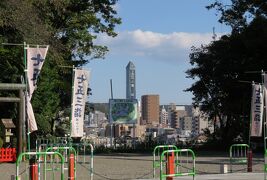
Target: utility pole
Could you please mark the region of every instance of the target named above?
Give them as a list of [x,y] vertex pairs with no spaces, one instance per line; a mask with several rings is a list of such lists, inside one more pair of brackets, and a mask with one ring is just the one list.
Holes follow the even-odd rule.
[[[113,139],[112,141],[113,137],[113,123],[111,123],[111,113],[109,113],[110,127],[110,147],[114,146],[113,145],[113,141],[112,143]],[[113,92],[112,83],[112,79],[110,79],[110,83],[111,93],[111,99],[113,99]]]

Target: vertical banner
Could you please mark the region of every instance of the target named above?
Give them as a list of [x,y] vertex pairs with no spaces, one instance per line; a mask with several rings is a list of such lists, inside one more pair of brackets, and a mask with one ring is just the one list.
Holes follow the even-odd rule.
[[74,86],[72,97],[72,106],[71,129],[71,137],[82,137],[83,135],[84,111],[85,109],[85,103],[87,99],[87,94],[88,86],[90,75],[89,71],[84,70],[80,69],[74,69],[74,77],[73,88]]
[[29,132],[32,132],[38,130],[36,120],[35,122],[35,118],[32,106],[30,101],[29,100],[29,96],[27,96],[27,103],[26,101],[27,105],[27,112],[28,122]]
[[42,67],[48,50],[48,46],[47,46],[44,48],[37,47],[33,48],[28,47],[27,50],[27,73],[29,88],[29,100],[31,100],[32,95],[34,91],[37,87],[36,85],[37,83],[37,79],[40,73]]
[[40,73],[42,67],[48,50],[48,46],[47,46],[43,48],[38,47],[34,47],[34,48],[27,47],[27,73],[28,91],[26,100],[27,106],[27,112],[29,131],[32,132],[38,130],[34,114],[31,103],[30,100],[31,102],[32,95],[34,91],[37,87],[36,85],[37,83],[37,79]]
[[[264,91],[264,95],[265,103],[265,107],[267,107],[267,74],[264,73],[263,75],[263,79],[264,85],[263,83],[264,87],[263,89]],[[267,115],[267,108],[265,108],[265,119]]]
[[258,137],[262,135],[262,129],[263,111],[263,95],[262,86],[259,84],[252,84],[252,93],[251,110],[251,135],[249,136],[253,136]]
[[264,79],[264,87],[267,88],[267,74],[264,73],[263,77]]

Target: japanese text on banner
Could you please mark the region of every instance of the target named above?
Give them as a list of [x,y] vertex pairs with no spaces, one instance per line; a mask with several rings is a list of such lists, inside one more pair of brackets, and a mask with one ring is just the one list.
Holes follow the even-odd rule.
[[89,71],[84,70],[80,69],[75,69],[74,72],[75,72],[74,81],[74,87],[73,94],[72,107],[71,132],[71,137],[82,137],[83,135],[83,127],[84,117],[85,103],[87,99],[87,94],[89,78]]

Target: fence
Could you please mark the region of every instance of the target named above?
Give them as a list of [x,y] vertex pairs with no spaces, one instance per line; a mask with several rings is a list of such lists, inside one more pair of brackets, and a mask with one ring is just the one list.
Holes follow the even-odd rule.
[[154,149],[153,154],[153,178],[155,178],[156,171],[157,170],[155,169],[160,167],[160,157],[161,153],[167,150],[178,150],[178,148],[174,145],[158,145],[160,146],[156,146]]
[[234,144],[230,146],[229,155],[230,153],[230,172],[234,171],[233,170],[233,164],[247,164],[248,162],[247,156],[249,148],[249,145],[245,144]]
[[[161,180],[166,177],[186,176],[192,176],[194,180],[195,178],[196,173],[195,164],[195,153],[190,149],[180,149],[176,150],[169,150],[163,151],[163,152],[160,157],[160,180]],[[163,168],[166,163],[166,168],[164,171]]]
[[[69,158],[70,156],[72,151],[74,155],[74,179],[76,179],[76,167],[77,155],[76,150],[72,147],[48,147],[46,150],[46,152],[53,151],[61,153],[58,151],[63,150],[63,152],[64,150],[63,155],[66,149],[68,152]],[[46,164],[48,163],[46,163],[47,159],[45,155],[44,160],[44,170],[45,180],[46,178],[46,171],[52,171],[54,173],[55,168],[53,167],[54,163],[53,159],[49,161],[52,162],[52,168],[47,168]],[[71,170],[68,168],[64,168],[64,170]],[[62,156],[62,153],[61,154]]]
[[15,162],[16,160],[16,148],[0,148],[0,162]]
[[[89,146],[90,150],[90,164],[89,168],[90,174],[90,179],[92,180],[93,178],[93,164],[94,158],[93,153],[94,149],[92,144],[87,143],[83,142],[85,143],[75,143],[77,144],[73,143],[72,146],[73,147],[74,147],[77,152],[77,162],[85,164],[86,162],[86,158],[85,160],[86,156],[87,149]],[[83,152],[83,161],[79,161],[79,156],[80,148]]]
[[[21,153],[18,157],[17,161],[16,162],[16,180],[21,180],[20,173],[21,175],[19,168],[20,164],[22,161],[22,157],[26,156],[28,157],[33,156],[35,157],[44,156],[45,160],[48,155],[55,155],[59,156],[60,160],[60,164],[61,166],[60,171],[61,169],[60,178],[62,180],[64,180],[64,159],[62,155],[58,152],[23,152],[25,153]],[[43,176],[44,178],[42,179],[46,180],[46,171],[44,171],[44,176]],[[29,168],[26,168],[26,172],[27,170]],[[46,161],[45,164],[43,165],[46,165]]]
[[65,147],[72,143],[72,139],[69,137],[57,137],[55,138],[37,138],[35,144],[36,142],[36,151],[38,151],[39,147],[42,145],[46,145],[46,147],[56,146],[59,147],[57,146]]
[[[94,148],[92,144],[84,142],[78,143],[73,143],[71,139],[72,138],[64,137],[58,137],[56,138],[50,139],[42,138],[38,138],[36,141],[36,151],[39,152],[45,152],[49,147],[49,150],[52,150],[54,146],[55,147],[59,148],[60,147],[61,154],[62,154],[65,160],[65,163],[67,163],[69,154],[68,153],[68,149],[71,148],[75,149],[76,153],[75,159],[76,161],[75,162],[79,163],[80,167],[88,169],[90,174],[90,179],[92,180],[93,178],[93,154]],[[43,160],[40,156],[38,159],[39,163],[44,161]],[[40,176],[40,171],[41,165],[40,163],[38,165],[39,169],[39,178]],[[90,159],[87,158],[90,156]],[[86,165],[89,164],[88,166]]]

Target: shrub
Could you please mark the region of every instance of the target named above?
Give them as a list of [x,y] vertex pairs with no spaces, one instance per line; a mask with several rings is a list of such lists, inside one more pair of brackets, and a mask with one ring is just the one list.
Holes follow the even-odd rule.
[[3,147],[3,143],[4,143],[2,138],[0,136],[0,148]]

